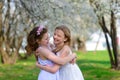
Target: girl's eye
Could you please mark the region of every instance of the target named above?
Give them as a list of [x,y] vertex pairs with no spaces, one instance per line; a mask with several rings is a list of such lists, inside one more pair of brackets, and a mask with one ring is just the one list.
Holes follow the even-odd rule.
[[58,37],[61,37],[61,35],[58,35]]
[[54,35],[56,35],[55,32]]
[[50,38],[48,37],[45,39],[48,40]]

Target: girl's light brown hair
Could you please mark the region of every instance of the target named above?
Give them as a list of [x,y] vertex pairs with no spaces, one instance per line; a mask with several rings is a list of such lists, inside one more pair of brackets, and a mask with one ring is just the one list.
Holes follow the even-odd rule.
[[67,38],[66,42],[65,40],[65,44],[66,44],[70,46],[71,42],[71,34],[69,28],[64,25],[60,25],[62,26],[57,26],[55,29],[55,30],[58,29],[62,31],[63,31],[63,32],[65,36],[65,38]]

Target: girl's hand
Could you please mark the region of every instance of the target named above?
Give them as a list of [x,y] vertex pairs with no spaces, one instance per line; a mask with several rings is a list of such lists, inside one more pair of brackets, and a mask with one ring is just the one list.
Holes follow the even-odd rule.
[[71,54],[75,57],[73,58],[77,58],[77,57],[76,53]]
[[43,68],[43,65],[39,64],[38,60],[36,63],[36,66],[41,69]]
[[75,64],[76,62],[76,58],[72,59],[73,60],[69,62],[72,64]]
[[[76,61],[77,57],[75,56],[76,57],[69,62],[72,64],[76,63]],[[72,54],[76,55],[76,53],[74,53]]]
[[39,67],[40,65],[37,60],[36,62],[36,66]]

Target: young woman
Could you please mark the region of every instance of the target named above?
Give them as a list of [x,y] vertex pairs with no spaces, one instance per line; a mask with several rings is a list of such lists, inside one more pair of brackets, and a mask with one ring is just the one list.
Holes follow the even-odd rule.
[[[53,38],[54,36],[54,42],[56,49],[55,51],[57,56],[62,57],[63,58],[72,54],[72,52],[70,48],[71,37],[70,30],[65,26],[64,25],[56,27],[54,34]],[[77,64],[72,64],[68,62],[68,63],[60,67],[59,71],[60,75],[60,80],[84,80],[82,73],[79,68]],[[53,71],[52,67],[48,66],[44,66],[37,64],[36,65],[42,69],[46,70],[47,71],[52,72]],[[64,52],[65,51],[67,52]]]
[[[57,80],[61,79],[59,77],[59,71],[58,69],[60,64],[61,65],[63,65],[70,61],[74,58],[75,58],[76,55],[74,54],[72,54],[64,58],[57,57],[55,54],[50,51],[49,43],[47,42],[49,42],[49,38],[48,33],[46,28],[42,26],[37,27],[33,28],[33,29],[29,34],[27,38],[27,40],[28,44],[26,49],[30,52],[29,50],[30,50],[35,53],[35,54],[37,57],[37,59],[39,63],[40,64],[44,66],[54,67],[54,68],[56,72],[53,73],[45,71],[46,70],[41,70],[41,71],[38,77],[38,80]],[[59,65],[54,64],[56,63],[59,64]]]

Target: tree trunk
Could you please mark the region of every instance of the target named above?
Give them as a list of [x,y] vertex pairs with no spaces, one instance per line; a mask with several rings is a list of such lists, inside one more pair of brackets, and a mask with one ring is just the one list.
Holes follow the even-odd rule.
[[120,69],[120,49],[119,47],[118,52],[117,58],[118,62],[118,69]]
[[1,50],[2,48],[2,43],[3,39],[2,34],[2,12],[3,4],[1,0],[0,5],[0,52],[1,60],[3,63],[2,58],[1,52],[2,53],[1,51],[3,50]]
[[113,50],[114,62],[115,64],[114,65],[117,70],[118,66],[118,62],[117,58],[118,52],[117,48],[118,48],[117,42],[116,38],[117,39],[116,29],[116,25],[114,24],[116,24],[115,19],[115,15],[113,11],[111,11],[111,26],[110,24],[111,28],[111,34],[112,46]]
[[[9,36],[10,34],[10,28],[11,30],[10,21],[10,0],[8,0],[8,7],[7,12],[5,16],[5,21],[3,21],[1,20],[0,23],[0,34],[1,32],[0,37],[0,52],[1,60],[3,64],[14,64],[16,62],[17,56],[17,50],[16,49],[12,50],[11,45],[12,45],[11,42],[11,37]],[[0,16],[2,16],[2,7],[0,7],[0,11],[1,9],[0,13],[1,11]],[[6,29],[6,33],[5,30],[2,29]],[[1,2],[2,6],[3,6],[3,5]],[[4,24],[1,23],[5,22],[4,23]],[[1,17],[0,20],[1,19],[2,19]],[[13,35],[12,37],[14,37]]]
[[109,32],[107,28],[106,29],[105,19],[104,21],[104,16],[102,16],[102,19],[99,19],[99,23],[102,29],[105,36],[107,47],[110,60],[111,66],[111,68],[115,68],[114,56],[113,58],[112,53],[110,46],[110,43],[109,43],[107,34],[109,34]]
[[[98,3],[101,1],[92,0],[88,0],[90,1],[90,5],[93,7],[94,11],[96,14],[98,18],[99,23],[104,33],[106,41],[109,54],[111,65],[112,68],[118,70],[116,69],[120,69],[120,52],[118,52],[117,36],[116,27],[116,20],[115,13],[117,10],[117,6],[116,8],[115,6],[116,10],[115,8],[114,10],[112,6],[114,5],[118,5],[119,4],[117,0],[115,1],[116,0],[112,0],[109,2],[108,3],[113,5],[111,6],[110,4],[111,9],[108,11],[111,11],[110,14],[111,19],[109,20],[110,22],[110,31],[108,31],[107,27],[105,23],[106,23],[105,20],[104,16],[106,16],[104,14],[100,15],[96,13],[98,13],[98,11],[104,13],[104,9],[106,8],[102,9],[104,8],[100,5],[103,5]],[[109,36],[111,38],[112,48],[111,50],[110,45],[110,44],[108,40],[108,36]],[[108,35],[107,37],[107,33]]]
[[77,38],[78,50],[79,51],[84,52],[82,53],[86,53],[86,49],[85,40],[84,38]]
[[95,54],[100,40],[101,36],[102,33],[100,32],[98,40],[96,44],[96,46],[94,52]]

